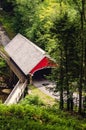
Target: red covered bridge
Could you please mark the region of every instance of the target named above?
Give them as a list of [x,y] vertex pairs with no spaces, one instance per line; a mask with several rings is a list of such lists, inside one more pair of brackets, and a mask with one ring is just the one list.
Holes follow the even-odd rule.
[[28,75],[33,76],[35,72],[39,71],[40,70],[45,68],[49,68],[56,67],[56,63],[46,54],[46,52],[30,41],[26,38],[20,34],[17,34],[10,42],[8,45],[6,45],[5,49],[8,54],[9,55],[11,60],[17,67],[22,73],[23,75],[28,76]]

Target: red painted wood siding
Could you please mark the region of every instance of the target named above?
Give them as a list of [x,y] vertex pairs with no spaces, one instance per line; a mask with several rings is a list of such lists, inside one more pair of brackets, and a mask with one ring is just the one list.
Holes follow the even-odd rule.
[[45,57],[30,71],[30,74],[34,74],[35,72],[44,68],[51,67],[56,67],[57,66],[53,61],[52,62],[49,58]]

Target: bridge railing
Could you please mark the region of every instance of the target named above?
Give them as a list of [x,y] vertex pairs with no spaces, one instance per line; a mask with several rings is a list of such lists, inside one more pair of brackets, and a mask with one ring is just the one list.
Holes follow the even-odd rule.
[[7,104],[11,98],[18,86],[20,82],[19,80],[13,89],[8,97],[4,103],[5,104]]
[[[23,93],[27,85],[27,80],[22,84],[19,80],[12,91],[4,103],[5,104],[9,105],[9,104],[16,104],[19,100]],[[11,103],[10,102],[10,101],[14,95],[15,94],[16,94],[15,98],[12,102],[11,100]],[[17,91],[15,90],[17,90],[19,86],[21,87],[19,89],[21,90],[17,93]],[[21,84],[21,86],[20,85]]]
[[27,86],[27,79],[22,85],[20,88],[20,92],[18,92],[14,102],[15,104],[18,103],[21,97],[24,92],[24,91]]

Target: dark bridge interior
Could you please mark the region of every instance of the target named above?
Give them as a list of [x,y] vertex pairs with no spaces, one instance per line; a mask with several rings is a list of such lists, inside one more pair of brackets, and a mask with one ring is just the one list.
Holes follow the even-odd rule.
[[45,68],[40,70],[39,70],[35,72],[33,76],[33,80],[38,80],[45,79],[47,75],[48,77],[51,73],[51,68]]

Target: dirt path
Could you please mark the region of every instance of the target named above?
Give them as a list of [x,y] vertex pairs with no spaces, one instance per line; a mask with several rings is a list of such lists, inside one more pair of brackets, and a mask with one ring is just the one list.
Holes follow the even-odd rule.
[[33,84],[35,86],[41,90],[41,91],[49,96],[58,100],[60,100],[59,91],[55,96],[53,91],[52,89],[54,88],[54,86],[56,85],[51,82],[47,80],[42,80],[40,81],[34,81]]
[[[53,89],[55,86],[56,85],[51,82],[47,80],[42,80],[40,81],[34,81],[33,84],[35,86],[39,89],[44,93],[53,98],[58,100],[59,102],[60,98],[60,94],[59,91],[55,93],[53,90]],[[79,106],[79,97],[78,93],[74,92],[73,95],[73,101],[76,106]],[[66,103],[67,97],[65,91],[64,94],[64,100]],[[83,102],[83,101],[82,100],[82,102]]]

